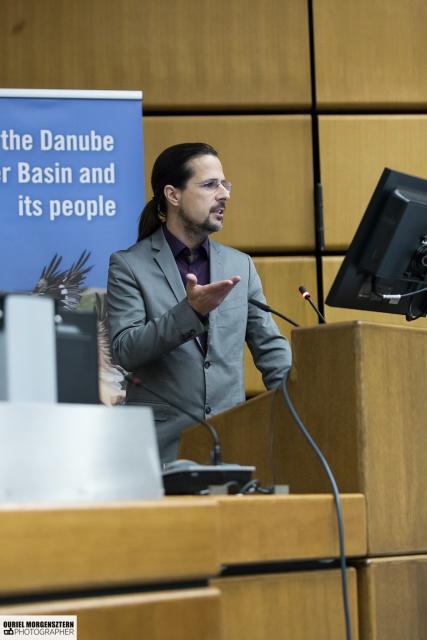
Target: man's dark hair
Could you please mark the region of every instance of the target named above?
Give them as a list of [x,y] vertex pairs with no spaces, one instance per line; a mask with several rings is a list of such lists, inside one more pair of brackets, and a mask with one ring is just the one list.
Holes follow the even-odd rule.
[[153,166],[151,178],[151,184],[153,192],[153,197],[145,206],[140,216],[138,228],[138,241],[148,237],[159,228],[167,210],[166,202],[163,191],[165,186],[169,184],[179,189],[184,188],[188,180],[192,177],[193,173],[189,162],[194,158],[204,155],[213,155],[218,157],[216,150],[207,143],[182,143],[167,148],[157,158]]

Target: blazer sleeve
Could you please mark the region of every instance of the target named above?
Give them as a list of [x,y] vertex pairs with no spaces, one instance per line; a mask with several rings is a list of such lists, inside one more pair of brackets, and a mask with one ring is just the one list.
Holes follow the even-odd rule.
[[[279,330],[270,313],[264,311],[248,303],[248,316],[246,334],[246,340],[256,366],[262,374],[263,382],[268,390],[279,386],[287,370],[291,367],[292,359],[290,346],[288,340],[280,334]],[[251,258],[248,256],[249,268],[248,298],[253,298],[265,302],[261,281]]]
[[155,318],[147,319],[146,306],[143,293],[125,256],[119,253],[114,253],[110,259],[107,295],[109,333],[113,360],[129,371],[134,371],[151,361],[158,358],[206,331],[206,325],[199,318],[186,299],[173,306],[163,314]]

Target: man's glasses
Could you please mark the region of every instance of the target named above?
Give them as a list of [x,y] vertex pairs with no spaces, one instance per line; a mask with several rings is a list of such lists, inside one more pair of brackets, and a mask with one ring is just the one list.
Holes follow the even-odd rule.
[[232,185],[230,182],[225,180],[221,181],[217,179],[210,179],[196,184],[202,188],[208,191],[215,192],[221,186],[229,193],[231,193]]

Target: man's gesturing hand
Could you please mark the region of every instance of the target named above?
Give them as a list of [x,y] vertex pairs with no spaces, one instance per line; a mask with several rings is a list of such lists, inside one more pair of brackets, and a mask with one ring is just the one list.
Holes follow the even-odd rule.
[[227,280],[219,281],[205,285],[197,285],[197,277],[193,274],[187,274],[187,287],[186,287],[188,302],[195,311],[201,315],[206,315],[220,305],[230,292],[240,280],[240,276],[234,276]]

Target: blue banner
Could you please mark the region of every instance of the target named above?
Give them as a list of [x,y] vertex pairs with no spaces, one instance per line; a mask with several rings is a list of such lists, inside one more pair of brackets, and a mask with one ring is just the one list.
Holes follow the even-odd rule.
[[141,92],[46,92],[16,91],[11,97],[5,89],[0,96],[0,290],[31,291],[39,285],[43,269],[53,278],[74,266],[83,276],[85,287],[106,287],[109,255],[114,251],[128,246],[136,241],[138,219],[144,203],[144,182]]

